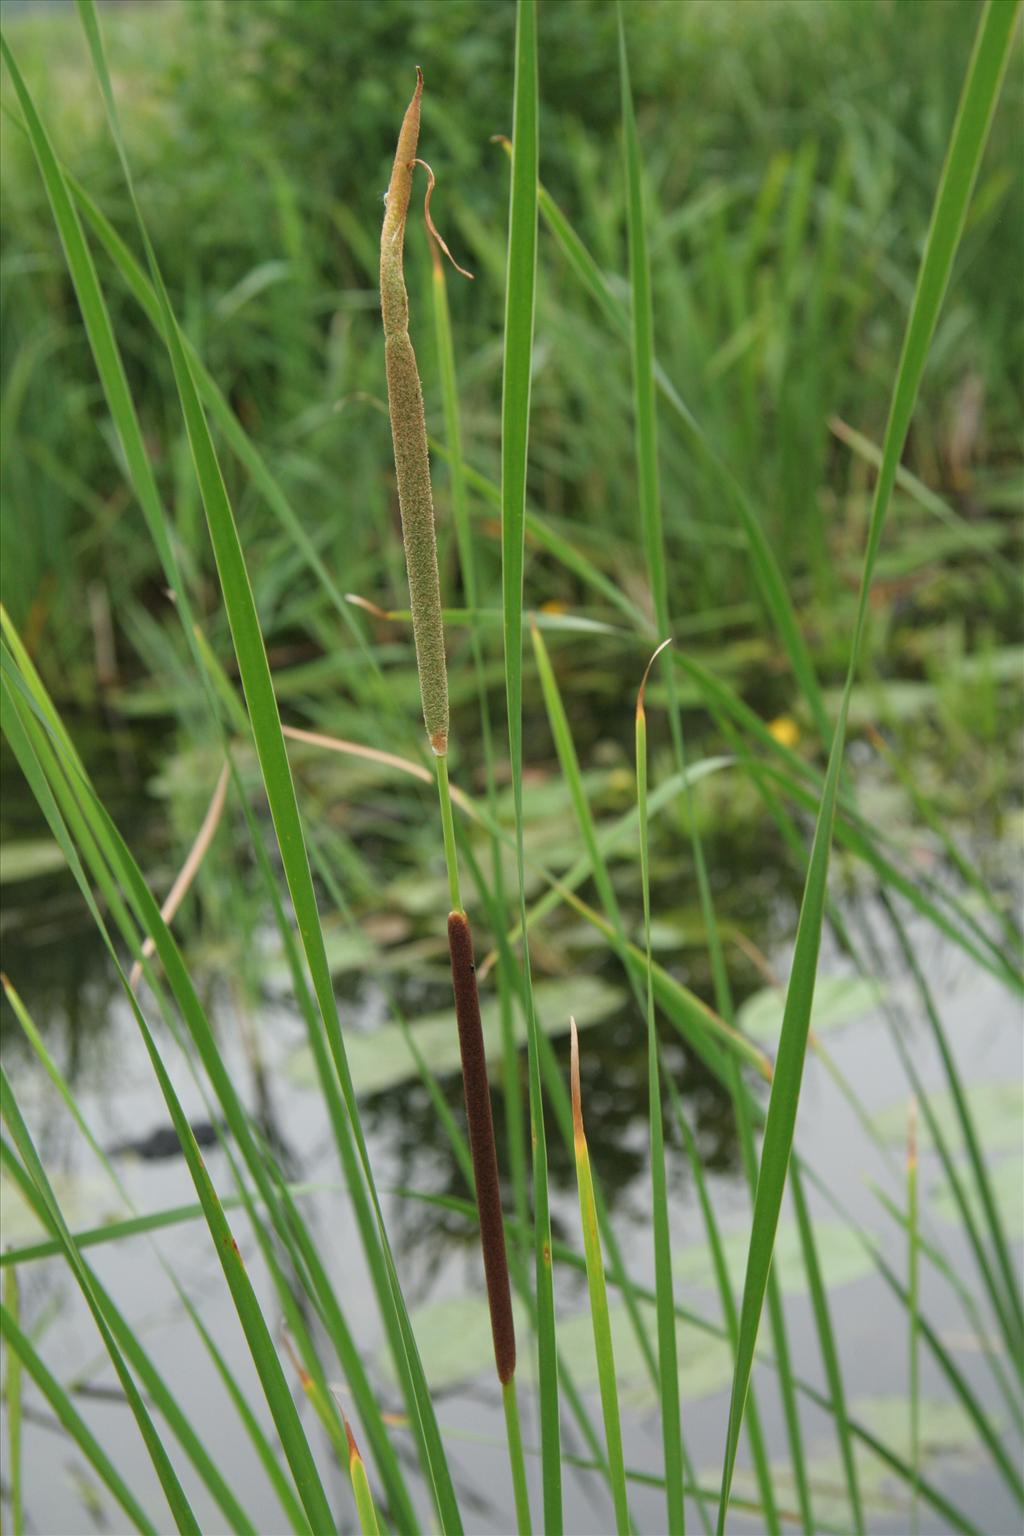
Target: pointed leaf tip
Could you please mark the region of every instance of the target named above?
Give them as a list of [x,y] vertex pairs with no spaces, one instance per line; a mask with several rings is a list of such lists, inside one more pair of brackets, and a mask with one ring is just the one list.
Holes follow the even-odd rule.
[[668,636],[661,642],[650,657],[642,679],[637,698],[637,716],[643,715],[645,692],[649,677],[655,662],[660,655],[672,642],[672,637]]
[[342,1416],[348,1444],[350,1460],[350,1464],[356,1461],[361,1461],[361,1456],[348,1418],[343,1414]]
[[574,1017],[570,1016],[571,1078],[571,1093],[574,1136],[577,1143],[585,1143],[585,1135],[583,1123],[580,1076],[578,1030]]
[[918,1161],[918,1104],[916,1095],[912,1095],[909,1102],[908,1109],[907,1138],[907,1168],[908,1172],[916,1168]]

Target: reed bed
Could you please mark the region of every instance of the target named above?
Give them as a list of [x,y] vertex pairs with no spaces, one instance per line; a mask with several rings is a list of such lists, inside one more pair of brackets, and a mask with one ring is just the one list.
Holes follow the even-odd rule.
[[[43,1234],[0,1255],[9,1525],[22,1532],[34,1493],[22,1473],[26,1396],[42,1400],[129,1527],[199,1532],[209,1507],[226,1530],[259,1529],[249,1498],[193,1424],[188,1401],[102,1279],[95,1248],[146,1241],[186,1223],[205,1229],[244,1354],[243,1374],[164,1248],[155,1250],[212,1380],[219,1380],[285,1527],[301,1534],[471,1529],[477,1510],[461,1485],[456,1435],[433,1377],[375,1160],[353,1063],[356,1033],[339,1000],[329,955],[330,922],[375,875],[297,770],[298,761],[343,760],[436,788],[441,837],[425,834],[425,863],[444,871],[449,910],[432,910],[433,938],[447,946],[463,1094],[455,1113],[416,1031],[390,1000],[463,1194],[430,1201],[477,1229],[508,1463],[504,1527],[558,1533],[572,1524],[570,1468],[610,1531],[639,1530],[638,1508],[672,1534],[738,1528],[864,1531],[887,1528],[863,1469],[879,1462],[911,1524],[978,1534],[978,1522],[926,1457],[922,1376],[934,1375],[970,1426],[1000,1495],[1024,1510],[1015,1431],[1024,1424],[1024,1318],[1016,1259],[975,1114],[906,919],[938,935],[991,986],[1024,993],[1019,933],[990,882],[959,849],[955,884],[914,869],[862,802],[848,740],[893,495],[938,499],[901,465],[1013,46],[1019,3],[989,0],[979,13],[915,279],[906,274],[906,331],[888,376],[888,419],[878,450],[840,422],[836,438],[876,464],[849,616],[829,638],[842,686],[827,693],[793,592],[784,540],[761,513],[756,469],[683,398],[659,322],[647,144],[633,98],[630,7],[615,9],[622,168],[625,274],[613,275],[539,179],[545,8],[516,0],[507,241],[480,240],[489,280],[504,284],[498,479],[471,466],[464,452],[454,321],[431,203],[435,174],[419,156],[425,80],[419,67],[393,155],[377,264],[384,370],[409,608],[398,612],[344,586],[193,335],[187,333],[150,232],[151,187],[135,181],[95,0],[76,3],[116,165],[129,240],[70,172],[6,37],[11,110],[35,160],[109,421],[126,496],[140,508],[175,615],[174,670],[188,693],[187,725],[215,762],[178,876],[161,906],[34,656],[33,627],[2,611],[3,734],[115,975],[190,1179],[190,1202],[141,1215],[14,983],[3,979],[9,1016],[129,1214],[95,1229],[79,1228],[63,1208],[45,1152],[6,1070],[0,1076],[4,1170]],[[300,1021],[382,1352],[374,1358],[306,1199],[236,1086],[178,922],[194,887],[217,868],[223,824],[238,827],[287,968],[290,1006]],[[873,974],[872,936],[858,933],[829,873],[834,846],[879,886],[887,933],[940,1060],[952,1108],[945,1122],[921,1078],[896,1004],[885,1017],[915,1096],[904,1171],[880,1197],[907,1244],[901,1266],[843,1206],[796,1140],[808,1050],[817,1052],[879,1152],[884,1139],[812,1025],[823,938],[831,932],[858,973]],[[632,421],[630,536],[643,586],[618,580],[596,530],[573,531],[536,500],[531,458],[538,352],[535,331],[542,224],[569,283],[586,295],[601,359],[628,353],[628,384],[607,406]],[[610,1151],[584,1132],[583,1039],[568,1009],[568,1091],[536,962],[546,919],[564,909],[595,936],[617,974],[646,1072],[647,1265],[621,1240],[602,1179]],[[724,772],[736,776],[801,872],[800,910],[775,1051],[750,1035],[734,1002],[728,946],[751,943],[723,919],[701,798]],[[689,611],[674,583],[679,531],[661,486],[669,457],[711,485],[732,542],[706,556],[737,563],[801,707],[801,724],[764,718],[732,683],[689,652],[688,636],[723,616]],[[297,571],[316,585],[323,658],[360,671],[360,711],[339,704],[328,731],[288,723],[243,529],[250,491],[272,524],[284,588]],[[852,1403],[821,1231],[826,1212],[852,1234],[907,1327],[907,1436],[880,1431]],[[58,1256],[98,1334],[150,1479],[141,1493],[26,1326],[22,1267]],[[615,688],[636,698],[628,806],[614,822],[598,817],[562,688],[561,636],[582,634],[619,648]],[[684,1050],[728,1105],[751,1204],[737,1286],[706,1161],[668,1049]],[[154,468],[110,290],[114,277],[139,310],[166,369],[166,402],[188,447],[187,492],[172,510]],[[687,840],[708,985],[704,998],[660,957],[653,834],[672,816],[671,849]],[[580,856],[567,870],[530,836],[523,695],[537,683]],[[422,168],[444,442],[430,440],[404,263],[416,167]],[[713,1480],[695,1459],[700,1430],[686,1409],[690,1352],[700,1341],[730,1352],[729,1401]],[[689,1168],[721,1315],[714,1322],[693,1308],[676,1257],[681,1221],[668,1168],[677,1153]],[[819,1386],[800,1376],[775,1261],[783,1210],[791,1207],[820,1369]],[[918,1107],[974,1268],[967,1278],[924,1231],[918,1188]],[[529,562],[539,553],[597,604],[598,618],[531,603]],[[967,1370],[928,1316],[929,1281],[951,1286],[981,1353]],[[551,1167],[564,1153],[576,1171],[581,1241],[563,1239],[552,1217]],[[657,1420],[644,1467],[620,1372],[634,1353]],[[584,1277],[596,1394],[578,1382],[566,1302]],[[222,1159],[213,1178],[184,1105],[183,1081],[206,1107]],[[788,239],[798,244],[815,168],[807,156],[793,168]],[[834,1441],[833,1484],[814,1479],[807,1441],[812,1412]],[[410,632],[426,745],[417,731],[408,645],[397,667],[378,635]],[[713,720],[724,750],[697,757],[688,734],[695,707]],[[624,856],[638,880],[640,920],[624,906],[616,872]],[[436,513],[430,448],[447,471],[451,522]],[[828,201],[820,263],[835,263],[842,228]],[[479,774],[456,726],[479,718]],[[741,347],[736,411],[755,401]],[[493,1000],[501,1058],[488,1061],[486,1016]],[[371,270],[378,256],[355,225],[347,233]],[[463,871],[471,877],[481,952],[463,898]],[[756,205],[762,223],[772,217],[771,175]],[[745,1438],[752,1476],[737,1485]]]

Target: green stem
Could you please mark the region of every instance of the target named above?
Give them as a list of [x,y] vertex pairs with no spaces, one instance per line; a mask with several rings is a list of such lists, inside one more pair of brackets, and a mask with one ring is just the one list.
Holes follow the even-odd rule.
[[[21,1465],[21,1428],[22,1416],[21,1359],[9,1342],[6,1351],[6,1371],[5,1394],[8,1415],[9,1455],[9,1491],[13,1536],[22,1536],[23,1524]],[[19,1283],[16,1269],[12,1266],[5,1274],[3,1293],[4,1304],[15,1328],[19,1321]]]
[[510,1461],[516,1512],[516,1523],[518,1536],[531,1536],[531,1519],[515,1379],[514,1374],[502,1386]]
[[446,754],[436,755],[437,777],[446,863],[452,911],[462,912],[455,834]]
[[918,1491],[920,1476],[919,1371],[918,1329],[919,1289],[918,1197],[917,1116],[916,1099],[912,1099],[908,1129],[907,1167],[908,1233],[908,1273],[910,1345],[909,1353],[910,1439],[912,1482],[912,1529],[916,1536],[919,1526]]

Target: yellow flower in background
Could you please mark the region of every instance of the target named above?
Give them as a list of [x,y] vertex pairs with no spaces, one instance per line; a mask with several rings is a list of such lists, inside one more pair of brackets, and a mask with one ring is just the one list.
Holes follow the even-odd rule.
[[772,720],[768,725],[767,729],[777,742],[788,748],[794,747],[799,739],[799,729],[794,719],[788,715],[781,715]]

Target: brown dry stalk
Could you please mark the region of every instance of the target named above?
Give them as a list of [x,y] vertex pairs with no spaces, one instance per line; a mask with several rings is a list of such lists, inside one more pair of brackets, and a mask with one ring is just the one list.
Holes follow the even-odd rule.
[[435,269],[441,267],[440,257],[442,252],[456,271],[471,282],[475,276],[456,261],[449,248],[437,229],[430,212],[430,205],[436,181],[432,167],[424,160],[418,157],[413,163],[420,166],[427,172],[428,184],[424,200],[424,218],[431,240],[431,252]]
[[403,262],[404,238],[418,141],[423,77],[417,68],[417,85],[401,128],[387,196],[381,239],[380,282],[388,397],[418,671],[425,724],[432,749],[440,757],[447,752],[449,717],[447,678],[428,449],[422,393],[414,350],[409,335],[409,313]]
[[453,911],[448,916],[448,934],[471,1155],[474,1172],[482,1249],[497,1373],[503,1385],[512,1379],[516,1361],[515,1337],[491,1104],[470,925],[465,913]]
[[[170,924],[201,865],[218,827],[224,804],[228,785],[229,764],[225,763],[222,768],[211,800],[196,838],[182,867],[160,909],[164,924]],[[129,986],[134,990],[142,976],[143,964],[141,958],[134,963],[129,978]],[[154,954],[156,947],[154,937],[148,936],[142,945],[142,956],[148,959]]]

